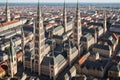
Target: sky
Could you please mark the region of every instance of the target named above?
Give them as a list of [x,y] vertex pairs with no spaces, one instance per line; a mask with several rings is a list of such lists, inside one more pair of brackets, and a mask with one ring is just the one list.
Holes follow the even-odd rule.
[[[79,0],[79,2],[84,2],[91,3],[95,2],[96,3],[120,3],[120,0]],[[32,2],[30,3],[34,2],[37,2],[39,0],[8,0],[10,2]],[[40,0],[42,2],[64,2],[64,0]],[[76,2],[78,0],[66,0],[66,2]],[[0,0],[0,2],[5,2],[6,0]]]

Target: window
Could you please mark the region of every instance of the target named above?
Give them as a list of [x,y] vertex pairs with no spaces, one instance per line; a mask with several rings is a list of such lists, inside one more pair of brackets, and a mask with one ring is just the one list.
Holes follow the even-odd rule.
[[53,69],[53,66],[50,67]]
[[35,53],[36,54],[37,54],[38,56],[39,52],[36,48]]
[[36,28],[35,33],[39,34],[39,30],[37,29]]
[[38,43],[35,43],[35,47],[39,48],[37,47],[39,47]]
[[74,31],[77,32],[78,32],[76,28]]
[[112,75],[112,72],[110,72],[110,75]]
[[35,61],[36,64],[38,64],[38,61]]
[[38,36],[37,36],[35,36],[35,40],[37,40],[38,42],[39,38]]
[[74,38],[77,38],[77,35],[74,35]]
[[53,70],[50,71],[53,73]]
[[15,62],[16,60],[16,58],[14,57]]

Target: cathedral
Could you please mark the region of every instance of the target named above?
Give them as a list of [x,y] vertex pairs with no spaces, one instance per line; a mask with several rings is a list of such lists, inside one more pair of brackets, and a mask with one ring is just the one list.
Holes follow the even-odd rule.
[[[39,0],[38,0],[37,13],[37,15],[33,23],[33,37],[30,41],[26,42],[25,40],[25,36],[23,28],[21,28],[21,47],[23,55],[23,58],[22,56],[24,70],[28,70],[32,72],[30,73],[37,74],[40,76],[43,75],[47,76],[51,79],[56,80],[60,73],[67,67],[72,67],[72,64],[79,58],[83,55],[83,50],[84,50],[88,51],[91,46],[98,41],[96,39],[104,33],[105,34],[107,30],[106,23],[106,15],[105,11],[104,14],[105,18],[103,27],[101,29],[101,25],[100,27],[94,27],[94,29],[93,30],[93,26],[89,26],[89,28],[83,32],[82,33],[82,29],[81,16],[79,6],[79,2],[77,1],[75,18],[74,18],[70,21],[67,20],[67,15],[66,4],[64,1],[62,24],[48,30],[49,31],[47,36],[46,38],[43,22],[42,12]],[[16,51],[15,53],[13,42],[11,38],[10,43],[10,48],[8,51],[9,56],[8,63],[9,61],[8,67],[8,71],[12,78],[17,72],[17,66]],[[10,11],[7,4],[9,3],[6,3],[6,13],[5,11],[6,17],[6,21],[11,21],[10,12]],[[13,69],[14,67],[14,71]]]
[[[79,7],[79,3],[77,2],[76,12],[76,16],[75,19],[70,22],[67,22],[67,16],[66,5],[64,1],[63,14],[63,24],[59,26],[58,26],[50,33],[50,37],[46,39],[45,36],[45,31],[43,25],[43,21],[41,9],[39,2],[38,3],[37,13],[37,17],[34,21],[34,26],[33,24],[34,30],[34,40],[33,38],[34,44],[32,45],[33,44],[29,44],[22,47],[25,47],[23,60],[24,68],[24,69],[28,69],[32,72],[30,73],[35,73],[39,75],[40,76],[42,75],[49,76],[49,78],[54,80],[58,77],[60,72],[66,68],[68,66],[72,67],[71,66],[76,59],[79,58],[82,52],[82,46],[80,40],[82,36],[81,18],[80,13]],[[61,33],[59,36],[58,33]],[[24,42],[23,40],[22,42]],[[33,49],[30,49],[31,48]]]
[[[67,19],[67,15],[66,2],[64,1],[63,11],[62,15],[61,24],[58,25],[54,27],[54,26],[46,31],[45,29],[43,15],[42,17],[42,12],[39,0],[38,0],[37,9],[37,13],[36,11],[37,16],[33,19],[32,29],[31,33],[27,32],[25,32],[23,24],[24,24],[28,21],[27,20],[19,19],[15,19],[17,20],[12,19],[9,7],[8,8],[8,4],[6,1],[6,6],[4,14],[5,14],[5,21],[3,22],[10,23],[9,25],[2,25],[2,27],[0,31],[2,30],[3,31],[8,29],[8,31],[14,31],[15,28],[15,34],[13,35],[7,35],[10,39],[4,46],[2,42],[1,41],[2,45],[1,44],[0,48],[3,52],[6,48],[7,50],[7,57],[4,61],[7,63],[8,71],[7,69],[8,74],[12,79],[18,72],[18,63],[20,60],[23,64],[23,68],[24,68],[23,72],[27,70],[32,74],[38,74],[36,75],[40,77],[42,76],[46,76],[50,78],[48,79],[54,80],[58,80],[58,77],[61,77],[61,72],[68,68],[69,66],[69,68],[73,67],[74,63],[78,63],[76,61],[82,57],[85,53],[91,49],[94,52],[103,52],[102,54],[108,57],[111,57],[112,50],[114,51],[116,46],[118,43],[118,39],[117,39],[115,34],[112,34],[112,36],[109,36],[109,40],[104,39],[98,40],[104,34],[106,34],[107,30],[107,18],[105,10],[104,13],[104,20],[102,26],[97,23],[93,22],[88,23],[86,28],[83,32],[83,26],[82,28],[80,9],[79,5],[79,1],[77,0],[76,8],[75,17],[70,20]],[[110,48],[110,53],[107,49],[108,53],[106,54],[103,53],[107,53],[102,51],[106,51],[100,46],[105,46],[109,44],[105,43],[113,40],[114,42],[112,46],[106,46]],[[19,50],[16,50],[16,47],[19,47]],[[11,38],[16,35],[16,38]],[[18,28],[14,27],[16,26],[20,28]],[[4,70],[4,75],[6,74]],[[84,53],[82,52],[85,51]]]

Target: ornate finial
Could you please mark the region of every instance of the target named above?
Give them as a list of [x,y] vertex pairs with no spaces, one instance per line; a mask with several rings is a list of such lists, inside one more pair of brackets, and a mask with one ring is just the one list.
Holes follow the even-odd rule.
[[41,9],[40,4],[40,0],[38,0],[38,4],[37,15],[37,19],[40,20],[41,16]]
[[79,18],[79,13],[80,15],[79,10],[79,1],[77,0],[77,2],[76,13],[77,14],[76,17]]
[[64,4],[63,11],[63,20],[64,32],[68,31],[67,30],[67,23],[66,10],[66,5],[65,0],[64,0]]
[[66,4],[65,0],[64,1],[64,10],[66,6]]
[[77,8],[79,8],[79,1],[77,0]]
[[104,18],[104,34],[107,30],[107,20],[106,11],[105,8],[103,12],[104,16],[103,14]]

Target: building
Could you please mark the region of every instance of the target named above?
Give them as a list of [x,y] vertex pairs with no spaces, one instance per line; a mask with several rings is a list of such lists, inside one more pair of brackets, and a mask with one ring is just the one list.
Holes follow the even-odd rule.
[[[68,30],[66,32],[64,32],[64,26],[62,25],[53,26],[46,31],[50,34],[50,32],[52,32],[52,35],[59,35],[60,36],[66,33],[68,33],[68,34],[71,33],[71,34],[73,33],[72,28],[73,28],[73,20],[66,23],[67,24],[66,29]],[[71,31],[71,32],[70,31]],[[72,32],[72,33],[71,32]]]
[[105,36],[98,41],[103,41],[101,42],[106,43],[111,46],[113,52],[114,52],[116,47],[118,44],[119,38],[117,34],[113,33],[107,33],[107,35],[103,35]]
[[110,57],[111,57],[112,53],[112,48],[108,45],[99,44],[95,44],[92,49],[93,52],[97,52],[101,55],[99,56]]
[[67,16],[66,9],[66,5],[64,1],[63,15],[63,23],[64,29],[64,33],[67,32],[67,17],[66,14]]
[[[4,51],[4,50],[10,46],[9,41],[9,39],[2,39],[0,42],[1,46],[0,44],[0,50]],[[21,38],[22,38],[21,34],[17,34],[11,37],[13,37],[13,40],[16,46],[19,46],[21,43]],[[24,38],[25,44],[31,40],[32,40],[33,36],[33,33],[30,33],[24,36],[26,37]]]
[[98,43],[94,45],[92,49],[94,53],[95,52],[99,52],[99,54],[105,57],[110,57],[114,54],[111,54],[115,51],[117,44],[118,46],[118,40],[119,40],[118,36],[114,33],[106,33],[108,34],[103,36],[105,37],[102,37],[99,41],[98,39]]
[[68,63],[70,67],[72,64],[76,59],[79,54],[78,50],[75,46],[74,47],[72,42],[69,38],[64,44],[64,49],[67,55]]
[[82,73],[86,75],[91,75],[96,77],[103,78],[105,74],[106,68],[107,70],[108,62],[107,60],[98,60],[94,61],[86,60],[81,66],[80,64],[79,72]]
[[6,22],[12,21],[11,20],[11,16],[8,4],[7,0],[6,2],[6,6],[5,10],[6,18]]
[[81,42],[80,41],[82,34],[82,32],[81,19],[79,7],[79,3],[77,2],[76,15],[74,24],[73,29],[73,40],[74,44],[78,49],[79,54],[80,52],[80,47],[79,46]]
[[100,58],[98,51],[97,53],[93,52],[90,52],[90,57],[89,55],[88,60],[93,61],[99,60]]
[[77,73],[76,72],[76,68],[74,66],[65,74],[64,79],[65,80],[70,80],[75,77]]
[[39,2],[38,4],[37,15],[37,19],[35,21],[35,36],[34,34],[35,38],[35,50],[34,61],[33,65],[34,64],[33,70],[34,68],[34,72],[37,72],[40,76],[41,74],[41,63],[43,59],[46,54],[44,53],[45,49],[45,37],[43,25],[43,19],[41,15],[41,9],[39,5]]
[[[55,80],[61,71],[67,66],[67,61],[65,57],[64,59],[64,56],[60,54],[56,56],[54,56],[54,53],[51,53],[47,55],[44,59],[42,63],[42,74],[43,74],[50,77],[50,79],[51,79]],[[53,56],[50,56],[51,55]],[[47,58],[48,58],[48,59],[47,60]]]
[[17,72],[17,58],[16,53],[14,47],[14,45],[12,39],[10,41],[10,46],[8,52],[8,73],[11,77],[12,79],[14,76]]
[[95,22],[91,22],[86,25],[88,25],[88,29],[85,30],[85,32],[91,33],[94,34],[92,33],[97,33],[97,38],[101,37],[104,33],[104,28],[103,24],[98,22],[99,23]]
[[112,66],[108,71],[108,76],[114,78],[119,78],[120,76],[120,64],[116,64],[112,65]]
[[111,32],[118,33],[119,35],[120,31],[120,26],[119,28],[120,24],[119,22],[114,22],[116,23],[112,23],[111,27],[110,25],[110,30]]
[[73,77],[72,80],[87,80],[87,77],[84,75],[80,75]]
[[57,44],[64,43],[65,41],[69,39],[69,35],[70,37],[73,32],[71,29],[70,31],[66,32],[61,35],[55,35],[54,34],[53,39],[55,39]]
[[107,18],[106,11],[104,11],[104,35],[106,33],[107,29]]
[[93,35],[95,39],[95,43],[99,40],[97,39],[103,35],[103,27],[101,26],[92,26],[94,25],[91,26],[87,29],[86,29],[84,33],[89,33]]
[[[24,68],[29,70],[32,74],[33,72],[35,73],[39,75],[39,76],[44,75],[49,77],[49,79],[51,79],[56,80],[59,75],[67,66],[71,67],[71,66],[75,61],[80,53],[81,48],[80,39],[82,35],[81,29],[81,25],[79,7],[77,3],[76,17],[74,25],[75,25],[75,30],[77,30],[77,32],[72,30],[73,26],[72,27],[72,22],[67,25],[66,27],[60,26],[62,25],[54,27],[54,29],[51,29],[50,32],[52,31],[53,32],[49,34],[51,34],[50,37],[45,39],[45,36],[43,26],[43,22],[39,5],[39,2],[38,4],[37,15],[37,19],[35,20],[34,25],[33,25],[35,29],[34,28],[35,32],[34,37],[34,41],[30,41],[25,45],[25,49],[24,62]],[[73,39],[78,41],[77,44],[74,44]],[[72,40],[70,37],[72,36],[72,32],[75,37],[74,36]],[[64,16],[66,11],[64,10]],[[65,19],[65,24],[63,25],[67,24]],[[64,9],[65,9],[65,3],[64,5]],[[64,31],[65,28],[65,33]],[[78,29],[79,27],[79,31]],[[77,34],[77,38],[76,36]]]
[[88,51],[93,44],[95,43],[95,39],[93,35],[89,33],[86,34],[81,37],[81,42],[83,45],[84,50]]

